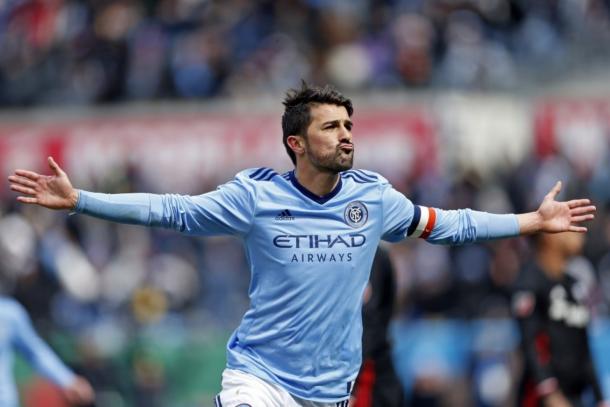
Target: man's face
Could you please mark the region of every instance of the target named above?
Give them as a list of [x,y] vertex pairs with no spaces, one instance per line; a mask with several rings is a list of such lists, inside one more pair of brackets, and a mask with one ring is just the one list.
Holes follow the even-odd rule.
[[352,123],[345,107],[329,104],[313,105],[310,109],[311,122],[307,130],[307,136],[304,138],[305,142],[305,155],[312,165],[321,171],[338,173],[352,168],[354,151],[352,141],[352,133],[351,135]]

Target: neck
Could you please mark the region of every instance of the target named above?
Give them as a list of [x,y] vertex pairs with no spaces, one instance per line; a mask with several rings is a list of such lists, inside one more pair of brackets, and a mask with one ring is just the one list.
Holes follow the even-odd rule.
[[539,252],[537,256],[537,261],[539,265],[547,276],[553,279],[560,278],[564,271],[567,261],[565,257],[560,255],[554,250],[544,250]]
[[295,176],[300,184],[312,193],[320,197],[322,197],[330,193],[334,189],[338,182],[340,177],[338,173],[321,171],[311,166],[299,165],[298,162],[295,171]]

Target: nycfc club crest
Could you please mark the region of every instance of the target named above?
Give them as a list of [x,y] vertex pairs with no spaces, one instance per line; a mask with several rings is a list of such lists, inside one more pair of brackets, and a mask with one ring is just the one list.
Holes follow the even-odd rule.
[[368,218],[368,211],[366,207],[362,202],[358,201],[354,201],[349,203],[345,209],[344,214],[344,218],[347,224],[354,228],[357,228],[362,226],[367,222]]

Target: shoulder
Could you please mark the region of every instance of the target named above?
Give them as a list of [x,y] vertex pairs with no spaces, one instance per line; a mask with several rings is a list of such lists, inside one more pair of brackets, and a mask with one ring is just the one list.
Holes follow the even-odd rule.
[[376,197],[386,202],[396,202],[401,201],[406,198],[403,194],[395,190],[388,180],[378,173],[371,171],[359,169],[353,169],[341,173],[341,179],[344,186],[349,191],[359,194],[368,193],[369,198]]
[[257,167],[243,170],[237,173],[233,179],[223,184],[219,185],[218,189],[223,189],[235,187],[250,191],[256,190],[258,185],[264,184],[269,181],[279,178],[281,176],[274,170],[267,167]]
[[263,182],[271,181],[280,176],[274,169],[266,167],[256,167],[243,170],[237,173],[233,181],[249,184],[255,184]]
[[380,185],[389,184],[387,180],[384,177],[377,173],[372,171],[360,169],[353,169],[341,172],[342,180],[347,181],[353,182],[357,184],[375,184]]
[[240,173],[252,182],[259,182],[270,181],[275,177],[280,175],[274,169],[267,167],[258,167],[256,168],[252,168],[245,170]]

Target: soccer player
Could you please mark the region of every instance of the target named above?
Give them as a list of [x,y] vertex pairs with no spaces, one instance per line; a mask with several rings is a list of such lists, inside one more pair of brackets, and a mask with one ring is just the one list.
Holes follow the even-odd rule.
[[235,178],[212,192],[196,196],[137,194],[103,194],[74,189],[66,174],[53,159],[48,159],[53,175],[43,175],[27,170],[17,170],[9,178],[11,189],[22,194],[17,201],[55,209],[64,209],[113,221],[168,228],[194,235],[234,234],[243,239],[251,272],[250,307],[227,344],[227,368],[223,373],[222,390],[215,400],[220,406],[346,406],[361,362],[362,327],[361,318],[362,298],[378,243],[382,239],[394,242],[410,236],[444,244],[459,244],[538,232],[587,231],[579,222],[592,219],[594,208],[587,199],[559,202],[555,200],[560,188],[559,182],[545,198],[537,211],[518,215],[496,215],[467,209],[448,211],[416,205],[396,190],[380,175],[370,171],[351,169],[354,155],[351,118],[353,109],[351,101],[331,87],[311,87],[304,83],[300,89],[289,91],[284,101],[285,110],[282,119],[283,143],[296,169],[280,175],[270,168],[248,169],[237,174]]
[[15,300],[0,295],[0,406],[7,407],[15,407],[19,406],[16,387],[13,378],[13,351],[17,350],[38,372],[58,385],[67,401],[72,404],[89,404],[93,401],[94,393],[89,383],[84,379],[76,375],[68,369],[34,331],[26,311]]
[[520,407],[545,407],[584,406],[583,396],[586,391],[591,391],[599,406],[610,404],[605,404],[592,359],[587,331],[591,318],[589,306],[593,277],[587,270],[570,269],[569,263],[572,258],[580,254],[584,243],[583,235],[574,233],[562,233],[536,236],[536,257],[525,266],[516,284],[513,299],[513,311],[518,321],[522,339],[521,344],[525,361],[520,392]]

